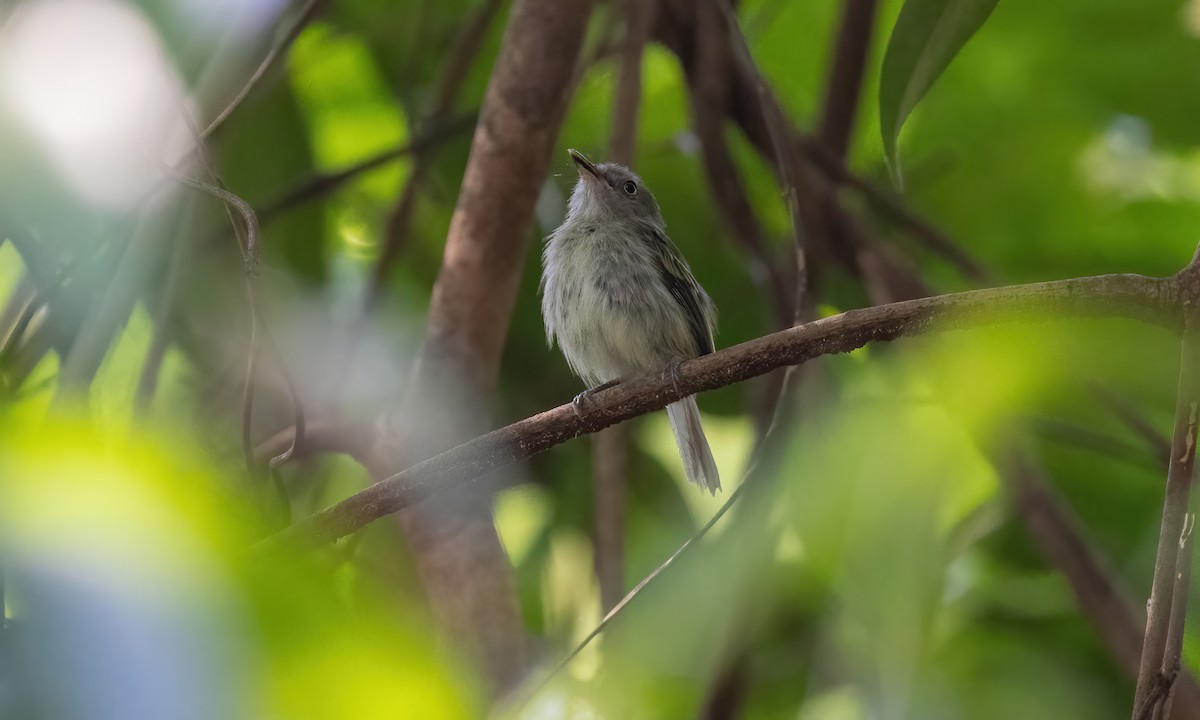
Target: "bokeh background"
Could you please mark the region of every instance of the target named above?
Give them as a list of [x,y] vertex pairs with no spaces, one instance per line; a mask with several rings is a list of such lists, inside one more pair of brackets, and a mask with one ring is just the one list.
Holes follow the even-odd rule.
[[[502,552],[498,563],[465,574],[499,581],[454,586],[521,629],[511,648],[476,648],[495,616],[466,622],[444,613],[411,529],[387,517],[326,549],[263,559],[254,543],[387,475],[363,460],[379,437],[399,446],[421,413],[401,403],[421,342],[476,123],[514,0],[11,0],[0,4],[0,554],[5,622],[0,637],[0,716],[16,718],[801,718],[805,720],[1128,717],[1156,543],[1179,357],[1176,336],[1129,320],[1036,321],[933,334],[810,362],[789,381],[773,440],[760,447],[783,377],[777,374],[705,394],[699,401],[727,490],[713,499],[686,484],[663,412],[636,419],[602,441],[578,438],[471,487]],[[1188,261],[1200,236],[1200,4],[1192,0],[927,1],[741,0],[734,9],[749,50],[796,143],[823,143],[828,105],[851,96],[844,162],[856,182],[833,182],[813,156],[841,165],[841,148],[796,152],[809,279],[803,319],[929,294],[1105,273],[1172,274]],[[467,424],[488,430],[564,403],[583,387],[544,338],[537,289],[542,238],[561,222],[575,175],[566,148],[610,158],[622,59],[641,16],[640,104],[632,162],[660,202],[669,232],[720,309],[719,347],[728,347],[793,323],[794,228],[773,159],[737,119],[762,111],[753,92],[705,107],[700,89],[741,58],[697,28],[727,19],[710,0],[602,0],[592,8],[547,174],[487,189],[536,204],[531,228],[513,228],[526,252],[496,381]],[[628,605],[581,654],[555,669],[614,603],[706,524],[755,461],[754,489]],[[844,10],[867,7],[860,93],[832,81]],[[267,469],[288,447],[297,396],[315,441]],[[201,187],[219,184],[253,208],[262,232],[248,234],[242,211]],[[195,153],[194,143],[259,70],[262,76]],[[243,250],[257,241],[262,272],[247,285]],[[247,359],[257,357],[252,411],[244,403]],[[731,216],[722,182],[745,200],[748,215]],[[1174,717],[1200,717],[1200,703],[1177,698]],[[1184,660],[1195,668],[1198,635],[1187,631]],[[714,152],[728,152],[729,171],[712,174]],[[913,109],[900,131],[896,103]],[[376,422],[399,405],[409,417]]]

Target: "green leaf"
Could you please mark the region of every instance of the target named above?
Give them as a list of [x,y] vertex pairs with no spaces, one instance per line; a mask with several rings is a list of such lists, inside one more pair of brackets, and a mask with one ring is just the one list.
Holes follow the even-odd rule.
[[897,142],[900,131],[907,117],[970,37],[981,27],[999,0],[906,0],[891,35],[883,62],[880,86],[880,123],[886,158],[897,180],[900,176],[897,154]]

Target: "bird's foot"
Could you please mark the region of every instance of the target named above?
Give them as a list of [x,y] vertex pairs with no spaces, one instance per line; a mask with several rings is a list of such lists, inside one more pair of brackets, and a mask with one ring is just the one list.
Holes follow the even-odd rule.
[[611,380],[594,387],[585,390],[576,395],[573,399],[571,404],[577,417],[583,418],[585,403],[590,400],[591,396],[619,384],[619,380]]

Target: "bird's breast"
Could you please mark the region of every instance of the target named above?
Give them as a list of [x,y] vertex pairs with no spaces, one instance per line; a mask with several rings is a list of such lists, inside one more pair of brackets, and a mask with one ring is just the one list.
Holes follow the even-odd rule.
[[563,243],[554,259],[553,304],[556,309],[555,332],[564,353],[575,370],[591,384],[658,370],[673,358],[691,356],[686,322],[678,305],[661,282],[657,265],[648,247],[632,238],[595,232],[583,236],[581,241]]

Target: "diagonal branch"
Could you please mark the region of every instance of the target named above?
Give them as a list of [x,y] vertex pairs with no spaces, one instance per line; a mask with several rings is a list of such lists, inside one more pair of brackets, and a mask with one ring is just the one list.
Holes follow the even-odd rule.
[[664,407],[686,396],[740,382],[784,366],[801,364],[819,356],[852,351],[867,344],[936,331],[1035,319],[1050,311],[1057,317],[1120,317],[1137,319],[1176,330],[1181,326],[1180,284],[1177,278],[1152,278],[1136,275],[1108,275],[943,295],[849,311],[768,335],[680,364],[677,381],[668,377],[652,376],[630,381],[597,395],[588,413],[579,418],[569,403],[476,438],[396,474],[266,540],[263,545],[318,546],[352,533],[369,523],[504,466],[516,463],[571,439]]
[[1136,434],[1152,452],[1154,457],[1161,462],[1162,467],[1168,466],[1171,452],[1171,439],[1154,426],[1144,414],[1127,399],[1111,389],[1100,385],[1095,385],[1094,390],[1100,398],[1126,427]]
[[234,98],[222,111],[198,136],[197,147],[211,136],[230,116],[240,105],[275,62],[290,48],[311,19],[320,0],[307,0],[284,31],[280,33],[259,65]]
[[[837,187],[847,187],[859,194],[875,209],[886,216],[931,250],[955,265],[967,278],[986,283],[988,272],[943,232],[908,208],[892,194],[850,171],[840,157],[819,140],[801,132],[785,121],[782,125],[794,147],[791,159],[800,195],[797,199],[808,217],[820,217],[819,208]],[[764,160],[779,170],[773,135],[779,135],[776,118],[786,118],[779,100],[750,63],[740,62],[729,68],[732,100],[725,109],[727,116],[738,125],[747,139]],[[698,14],[710,5],[689,0],[662,0],[664,9],[656,26],[655,38],[678,56],[688,77],[698,72],[694,58],[696,51],[689,31],[698,21]],[[715,3],[728,14],[724,0]],[[821,250],[819,244],[813,243],[812,254]]]
[[432,124],[410,142],[389,149],[339,171],[328,173],[318,173],[298,183],[273,200],[265,204],[258,213],[260,223],[264,225],[292,208],[333,193],[351,180],[407,156],[425,152],[474,126],[478,113],[470,112]]

